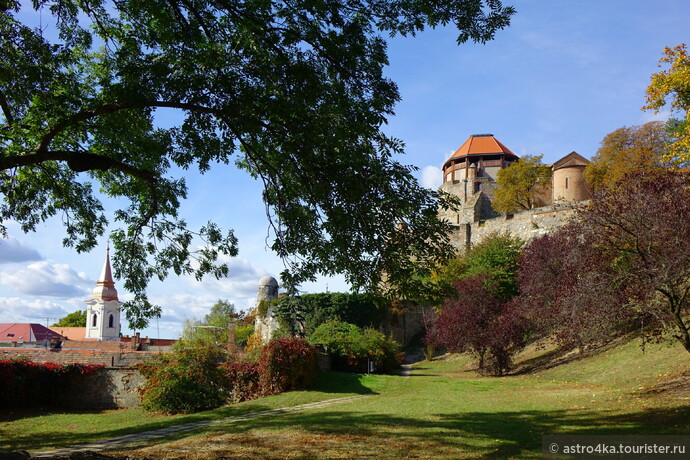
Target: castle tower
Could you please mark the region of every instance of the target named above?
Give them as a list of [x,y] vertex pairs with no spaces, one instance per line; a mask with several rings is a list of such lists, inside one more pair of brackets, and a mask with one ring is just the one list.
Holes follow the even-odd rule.
[[491,134],[476,134],[470,136],[450,157],[443,166],[443,182],[439,190],[457,196],[463,204],[462,209],[458,211],[447,209],[439,209],[439,217],[445,220],[455,227],[458,231],[470,223],[478,222],[498,216],[491,206],[498,172],[519,159],[515,154]]
[[273,303],[278,300],[278,290],[279,286],[277,280],[270,276],[266,276],[260,279],[258,289],[256,301],[256,313],[255,326],[256,334],[259,335],[264,343],[269,342],[274,332],[279,326],[278,321],[273,315]]
[[553,187],[552,198],[552,203],[577,202],[587,200],[591,198],[591,190],[584,178],[584,170],[590,161],[575,152],[571,153],[560,159],[552,165],[553,174],[552,183]]
[[453,154],[445,163],[443,167],[443,184],[440,188],[461,197],[465,203],[481,191],[490,198],[493,196],[493,189],[498,171],[507,167],[513,162],[518,160],[518,156],[499,141],[491,134],[473,134]]
[[109,257],[109,248],[107,248],[105,261],[99,278],[89,300],[85,301],[87,305],[87,321],[85,339],[96,339],[100,341],[120,341],[120,313],[119,308],[123,303],[118,300],[118,296],[113,281]]

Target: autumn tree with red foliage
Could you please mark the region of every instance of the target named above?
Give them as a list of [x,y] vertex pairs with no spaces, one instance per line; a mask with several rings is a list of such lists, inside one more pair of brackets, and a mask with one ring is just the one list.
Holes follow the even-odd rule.
[[609,340],[618,332],[629,330],[632,324],[644,324],[643,334],[662,340],[668,338],[676,339],[690,352],[689,310],[690,276],[690,175],[685,171],[655,170],[629,176],[614,189],[601,189],[596,193],[591,205],[580,210],[575,221],[557,233],[534,241],[523,251],[519,276],[520,297],[519,302],[528,319],[543,333],[551,333],[564,344],[583,346]]
[[591,234],[592,242],[605,258],[612,261],[606,269],[612,272],[618,292],[626,299],[631,308],[654,319],[646,332],[672,338],[680,342],[686,350],[690,352],[690,175],[687,170],[659,170],[633,176],[617,189],[600,193],[590,207],[578,216],[585,232]]
[[563,347],[577,347],[582,352],[587,347],[596,346],[609,341],[629,326],[634,319],[635,313],[625,307],[625,303],[618,290],[614,288],[615,281],[609,268],[612,261],[594,246],[591,233],[583,234],[578,223],[573,223],[553,234],[537,238],[522,250],[518,279],[520,294],[516,301],[529,326],[533,336],[550,336]]
[[[457,297],[447,299],[439,315],[435,325],[438,343],[452,352],[470,352],[478,357],[480,370],[487,370],[501,376],[510,369],[511,356],[524,346],[524,324],[521,316],[510,301],[499,297],[487,289],[487,276],[476,275],[455,283]],[[487,357],[489,362],[487,367]]]

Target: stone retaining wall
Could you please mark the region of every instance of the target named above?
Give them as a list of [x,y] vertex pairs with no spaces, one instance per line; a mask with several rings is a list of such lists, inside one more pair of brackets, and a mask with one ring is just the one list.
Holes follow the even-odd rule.
[[136,368],[105,368],[98,369],[91,374],[76,376],[68,383],[68,386],[59,404],[76,409],[126,409],[140,407],[140,401],[137,389],[145,380]]
[[[14,348],[0,348],[0,359],[7,359],[26,358],[33,362],[66,364],[70,363],[99,364],[107,366],[85,375],[78,375],[71,377],[66,389],[62,392],[56,405],[81,410],[92,410],[133,408],[139,407],[140,403],[137,387],[145,380],[134,366],[153,354],[145,352],[123,353],[107,353],[85,350],[57,350]],[[117,367],[111,367],[113,362]]]
[[24,357],[34,362],[41,363],[46,363],[48,362],[62,364],[74,363],[93,364],[98,364],[110,367],[132,367],[154,355],[158,354],[158,352],[106,352],[99,350],[78,349],[8,348],[0,348],[0,359],[15,359],[19,357]]

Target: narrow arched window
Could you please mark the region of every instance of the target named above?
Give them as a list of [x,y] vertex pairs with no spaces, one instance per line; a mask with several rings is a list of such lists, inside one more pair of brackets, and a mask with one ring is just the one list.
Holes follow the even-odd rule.
[[94,313],[93,315],[92,322],[92,327],[96,327],[97,325],[97,314]]
[[113,328],[114,326],[114,317],[111,313],[109,316],[109,328]]

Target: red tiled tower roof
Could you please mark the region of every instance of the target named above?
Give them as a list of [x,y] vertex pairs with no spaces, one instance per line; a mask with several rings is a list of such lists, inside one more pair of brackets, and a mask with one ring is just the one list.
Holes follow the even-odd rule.
[[477,155],[484,155],[503,154],[510,157],[515,157],[512,159],[517,159],[517,156],[509,149],[491,134],[476,134],[470,136],[453,154],[449,159],[457,158],[466,156]]

